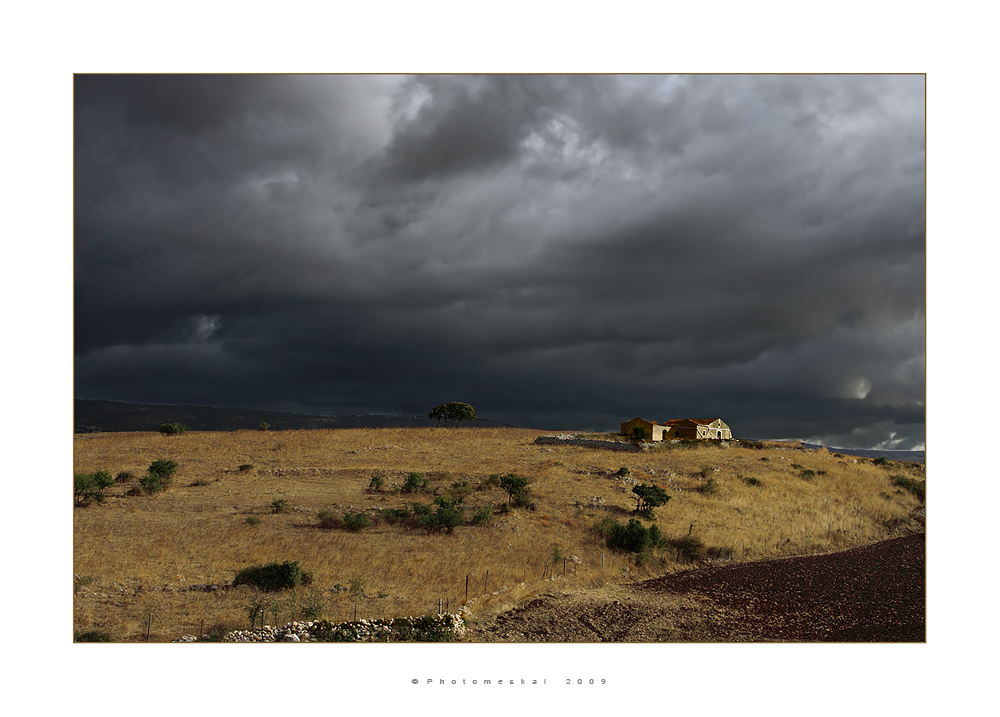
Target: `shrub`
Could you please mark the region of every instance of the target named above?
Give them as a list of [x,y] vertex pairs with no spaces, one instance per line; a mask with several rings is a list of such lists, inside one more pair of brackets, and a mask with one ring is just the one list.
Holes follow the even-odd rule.
[[632,518],[625,526],[616,522],[611,526],[607,536],[607,544],[610,549],[624,550],[630,552],[640,553],[660,545],[662,541],[662,537],[658,527],[654,525],[646,529],[639,520]]
[[626,477],[631,475],[631,470],[625,466],[621,466],[616,472],[616,475],[620,477]]
[[917,481],[901,475],[894,475],[889,478],[894,485],[910,492],[923,501],[925,500],[925,482]]
[[142,491],[148,495],[160,492],[165,491],[168,486],[162,477],[152,474],[148,474],[139,480],[139,485]]
[[800,476],[804,479],[810,479],[816,475],[816,471],[809,469],[802,469],[800,472]]
[[192,487],[202,487],[210,485],[210,481],[206,479],[198,479],[189,484]]
[[301,569],[297,562],[286,561],[280,564],[275,562],[260,566],[249,567],[239,571],[233,581],[233,586],[250,585],[268,592],[273,592],[305,585],[311,584],[312,580],[311,574]]
[[95,630],[79,632],[74,632],[74,642],[112,642],[112,639],[109,633]]
[[458,632],[464,629],[463,619],[457,615],[444,614],[371,620],[356,622],[334,623],[327,620],[317,620],[309,631],[309,640],[319,642],[450,642],[455,640]]
[[613,527],[618,524],[616,521],[609,517],[605,517],[594,523],[593,529],[600,534],[606,539]]
[[698,490],[705,494],[709,494],[714,493],[717,489],[717,484],[714,478],[708,478],[708,480],[703,484],[699,486]]
[[269,431],[270,429],[270,424],[266,422],[261,422],[257,428],[261,431]]
[[245,523],[252,526],[260,524],[262,521],[260,517],[254,516],[249,516],[245,519]]
[[173,460],[161,459],[153,461],[147,470],[149,474],[156,475],[168,479],[172,477],[179,465]]
[[649,436],[648,430],[642,426],[633,426],[629,434],[629,440],[636,442],[643,442],[647,440]]
[[276,499],[271,503],[272,511],[275,513],[284,513],[288,512],[290,507],[288,501],[285,499]]
[[358,512],[354,513],[343,513],[342,523],[345,529],[356,532],[366,528],[372,527],[373,524],[369,515],[363,512]]
[[407,506],[404,506],[399,508],[389,508],[382,511],[382,518],[388,523],[392,524],[409,522],[413,516],[413,512],[411,508]]
[[744,476],[740,475],[739,477],[748,485],[758,487],[763,485],[761,481],[755,477],[751,476]]
[[76,507],[84,507],[93,502],[102,503],[105,498],[103,491],[115,483],[108,471],[98,471],[93,473],[74,475],[74,495]]
[[884,466],[888,465],[888,460],[883,456],[879,456],[872,460],[872,464],[879,466]]
[[119,484],[126,484],[131,482],[134,478],[133,474],[127,471],[120,471],[115,478],[115,482]]
[[529,480],[525,477],[512,473],[500,477],[499,482],[504,491],[508,493],[508,505],[516,507],[520,507],[525,506],[528,501],[529,490],[528,487]]
[[637,505],[636,512],[647,517],[651,517],[653,509],[663,505],[672,498],[660,486],[643,484],[633,487],[632,491],[636,496]]
[[247,472],[253,469],[255,465],[251,464],[241,464],[238,468],[239,473],[240,472]]
[[468,480],[463,480],[452,483],[448,490],[448,494],[461,502],[473,492],[473,488]]
[[374,473],[371,477],[368,487],[368,492],[376,492],[380,491],[383,487],[385,483],[385,479],[380,473]]
[[179,435],[186,431],[188,427],[186,425],[179,423],[162,423],[159,428],[159,432],[168,435]]
[[469,524],[474,525],[481,525],[490,519],[494,513],[492,506],[484,506],[475,511],[469,520]]
[[170,483],[178,464],[174,461],[165,459],[159,459],[152,462],[148,469],[147,475],[140,479],[139,483],[142,491],[149,495],[166,490]]
[[421,472],[409,472],[400,491],[406,493],[410,493],[423,492],[426,488],[428,481]]

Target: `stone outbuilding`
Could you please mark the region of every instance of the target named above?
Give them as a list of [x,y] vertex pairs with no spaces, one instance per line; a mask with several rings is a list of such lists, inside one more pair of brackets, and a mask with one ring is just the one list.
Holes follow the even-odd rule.
[[711,419],[674,419],[659,423],[637,417],[621,424],[621,434],[630,435],[636,426],[646,429],[647,440],[658,441],[676,439],[707,440],[732,439],[732,433],[730,427],[719,418]]

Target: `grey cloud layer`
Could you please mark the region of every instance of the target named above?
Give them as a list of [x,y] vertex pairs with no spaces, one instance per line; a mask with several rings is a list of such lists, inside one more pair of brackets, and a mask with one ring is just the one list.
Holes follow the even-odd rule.
[[323,412],[422,411],[443,400],[469,400],[484,415],[524,425],[610,429],[625,418],[723,415],[737,433],[912,446],[923,441],[924,355],[924,89],[922,77],[824,76],[151,77],[77,77],[76,100],[76,239],[77,391],[80,396],[286,408]]

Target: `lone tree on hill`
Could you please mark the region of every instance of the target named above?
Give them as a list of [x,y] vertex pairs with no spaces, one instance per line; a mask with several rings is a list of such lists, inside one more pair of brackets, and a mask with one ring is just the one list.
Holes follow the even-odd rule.
[[633,487],[632,491],[636,496],[637,504],[636,513],[651,518],[653,509],[662,505],[669,501],[671,497],[661,488],[655,485],[649,484],[641,484]]
[[462,421],[471,420],[475,420],[475,411],[474,407],[467,403],[461,402],[449,402],[435,407],[429,412],[428,417],[437,420],[440,427],[442,421],[447,425],[460,425]]

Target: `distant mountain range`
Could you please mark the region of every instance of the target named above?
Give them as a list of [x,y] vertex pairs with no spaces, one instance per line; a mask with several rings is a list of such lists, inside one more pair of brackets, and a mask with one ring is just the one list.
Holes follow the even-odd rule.
[[[230,431],[244,429],[258,429],[262,423],[268,423],[271,430],[350,428],[385,428],[430,427],[439,425],[436,420],[418,416],[376,414],[356,416],[325,416],[251,409],[174,405],[143,404],[76,398],[74,402],[74,433],[156,431],[165,423],[182,423],[190,430],[205,431]],[[512,427],[507,424],[486,420],[477,419],[462,425],[469,427]]]

